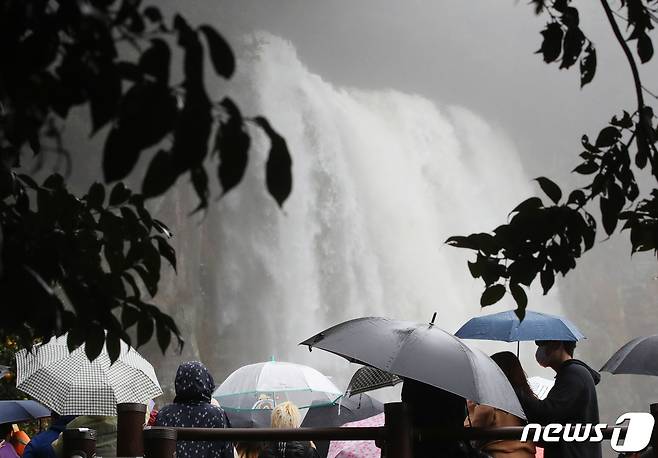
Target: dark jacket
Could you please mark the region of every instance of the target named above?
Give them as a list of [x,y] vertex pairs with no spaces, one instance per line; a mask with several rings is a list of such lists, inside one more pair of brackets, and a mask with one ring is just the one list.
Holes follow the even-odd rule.
[[51,444],[58,438],[60,433],[63,432],[67,424],[75,418],[74,416],[65,416],[63,417],[59,417],[53,421],[50,427],[46,430],[39,433],[32,437],[30,441],[26,446],[24,451],[23,458],[55,458],[56,456],[55,452]]
[[[600,380],[600,375],[583,362],[575,359],[571,359],[564,362],[557,372],[554,385],[544,400],[533,398],[517,391],[518,396],[529,422],[543,424],[554,423],[567,424],[565,423],[595,424],[599,423],[599,416],[597,396],[595,386]],[[587,441],[578,443],[561,441],[542,444],[546,458],[598,458],[602,457],[601,444]]]
[[[466,416],[466,400],[462,397],[427,384],[410,379],[404,379],[401,395],[401,400],[409,406],[412,426],[419,429],[430,428],[456,430],[463,428],[463,423]],[[437,441],[427,438],[420,442],[414,443],[414,458],[447,458],[469,456],[466,443],[459,441]]]
[[[225,413],[221,407],[210,405],[211,395],[215,388],[213,377],[202,363],[194,361],[184,363],[179,366],[176,376],[175,383],[176,396],[173,403],[164,407],[159,411],[155,422],[156,426],[187,427],[220,428],[229,427]],[[233,447],[231,443],[218,441],[177,441],[176,458],[233,458]]]

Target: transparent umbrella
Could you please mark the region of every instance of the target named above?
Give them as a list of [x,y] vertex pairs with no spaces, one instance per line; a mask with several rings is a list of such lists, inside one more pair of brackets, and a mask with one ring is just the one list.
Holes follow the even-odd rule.
[[301,409],[331,404],[337,401],[343,393],[324,375],[312,367],[287,362],[269,361],[243,366],[232,373],[216,390],[213,395],[223,408],[238,410],[263,410],[272,409],[281,402],[290,401]]

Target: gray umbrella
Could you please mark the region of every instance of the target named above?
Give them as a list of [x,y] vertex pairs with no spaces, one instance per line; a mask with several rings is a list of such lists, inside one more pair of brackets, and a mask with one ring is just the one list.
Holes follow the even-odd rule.
[[429,384],[470,400],[506,411],[522,419],[526,418],[514,391],[503,372],[492,359],[476,348],[470,348],[465,342],[432,324],[422,324],[376,317],[367,317],[351,320],[334,326],[302,342],[310,348],[316,347],[343,357],[352,362],[375,367],[381,370]]
[[617,351],[602,368],[601,371],[605,371],[614,374],[658,375],[658,335],[643,337],[639,337],[628,342]]

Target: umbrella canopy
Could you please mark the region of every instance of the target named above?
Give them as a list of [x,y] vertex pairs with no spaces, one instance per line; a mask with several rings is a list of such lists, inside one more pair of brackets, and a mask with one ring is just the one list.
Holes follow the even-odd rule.
[[215,391],[213,395],[224,409],[247,410],[273,409],[280,402],[291,401],[300,409],[307,408],[312,405],[333,404],[343,393],[325,376],[317,370],[307,366],[287,362],[269,361],[243,366],[232,373]]
[[394,374],[389,373],[373,367],[365,366],[355,372],[348,384],[345,395],[348,397],[358,394],[363,393],[381,388],[394,386],[402,382],[401,378]]
[[639,337],[628,342],[617,351],[600,370],[616,374],[658,375],[658,335],[643,337]]
[[494,361],[478,349],[472,349],[463,341],[436,326],[376,317],[367,317],[351,320],[334,326],[308,339],[300,344],[327,350],[356,363],[373,366],[381,370],[428,384],[479,403],[489,405],[511,413],[525,420],[525,416],[513,389],[503,372]]
[[[349,423],[361,420],[383,413],[385,407],[382,403],[366,394],[359,394],[358,396],[341,398],[338,404],[326,405],[310,408],[301,425],[303,427],[337,427]],[[329,441],[314,441],[319,458],[326,458],[329,447]]]
[[[381,455],[381,449],[376,446],[374,441],[332,441],[326,458],[379,458]],[[345,424],[344,427],[377,427],[384,426],[385,422],[385,415],[382,413],[375,416],[358,421]]]
[[576,341],[586,338],[572,322],[565,318],[537,312],[527,311],[524,319],[521,323],[513,310],[493,314],[472,318],[454,334],[458,337],[464,339],[470,339],[491,340],[511,342],[542,340]]
[[72,352],[68,350],[66,336],[51,339],[48,343],[33,347],[31,352],[25,349],[16,352],[17,370],[17,388],[31,396],[61,415],[97,415],[112,416],[116,415],[116,404],[127,402],[147,404],[149,400],[163,394],[152,366],[131,347],[122,341],[120,356],[112,365],[105,346],[97,358],[92,363],[88,359],[83,345]]
[[535,376],[528,378],[528,383],[531,389],[538,399],[542,400],[545,399],[548,394],[553,387],[556,381],[543,378],[544,377]]
[[50,417],[51,413],[50,409],[47,408],[38,402],[33,400],[0,400],[0,424],[9,423],[15,423],[33,420],[41,418]]

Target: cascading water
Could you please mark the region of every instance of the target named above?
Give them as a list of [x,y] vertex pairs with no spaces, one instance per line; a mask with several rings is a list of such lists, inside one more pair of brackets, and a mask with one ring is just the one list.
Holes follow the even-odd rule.
[[[281,211],[266,191],[264,173],[268,143],[255,128],[249,167],[242,183],[218,202],[215,216],[202,224],[213,249],[201,253],[203,269],[213,291],[207,293],[204,307],[213,309],[203,318],[204,336],[195,338],[199,353],[221,380],[241,365],[274,358],[309,364],[336,378],[341,387],[355,368],[337,357],[297,347],[299,341],[339,321],[361,316],[378,315],[425,322],[437,311],[439,326],[453,332],[469,317],[479,314],[481,283],[470,278],[465,264],[466,252],[443,245],[446,237],[494,228],[520,199],[536,192],[522,168],[514,145],[497,129],[463,107],[439,107],[423,97],[389,90],[369,91],[337,87],[311,72],[299,61],[291,44],[275,36],[260,34],[250,40],[248,57],[240,61],[239,85],[229,89],[246,116],[263,113],[285,138],[293,157],[294,190]],[[553,296],[543,298],[532,292],[529,301],[540,301],[543,312],[559,307]],[[512,298],[505,299],[508,308],[512,307]]]

